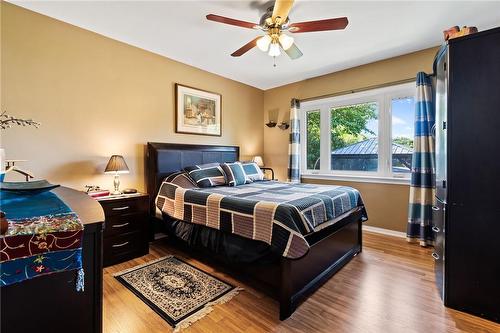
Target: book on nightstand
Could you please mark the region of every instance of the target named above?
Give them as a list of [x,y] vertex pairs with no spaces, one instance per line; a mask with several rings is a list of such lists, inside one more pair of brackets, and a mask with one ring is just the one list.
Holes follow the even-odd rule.
[[110,192],[109,190],[98,190],[96,191],[91,191],[87,192],[88,195],[93,198],[96,198],[109,196]]
[[109,195],[109,190],[100,190],[96,191],[91,191],[87,192],[88,195],[93,198],[105,197]]

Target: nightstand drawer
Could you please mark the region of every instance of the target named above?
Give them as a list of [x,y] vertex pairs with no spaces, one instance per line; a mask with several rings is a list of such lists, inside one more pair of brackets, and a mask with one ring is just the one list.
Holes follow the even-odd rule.
[[116,236],[105,238],[103,244],[103,256],[104,266],[107,266],[122,262],[148,253],[147,233],[143,232],[131,232],[133,233],[120,234]]
[[105,238],[119,234],[124,234],[132,232],[142,231],[147,229],[147,216],[143,213],[133,213],[131,214],[126,214],[114,216],[110,216],[106,218],[105,224],[104,235]]
[[149,250],[149,244],[148,240],[149,232],[149,197],[146,193],[130,196],[122,196],[100,199],[99,201],[105,213],[106,218],[105,223],[103,245],[103,260],[104,266],[112,265],[147,254]]
[[101,203],[103,207],[106,217],[131,213],[142,212],[147,212],[148,205],[147,200],[142,200],[136,199],[132,200],[116,200],[102,201]]

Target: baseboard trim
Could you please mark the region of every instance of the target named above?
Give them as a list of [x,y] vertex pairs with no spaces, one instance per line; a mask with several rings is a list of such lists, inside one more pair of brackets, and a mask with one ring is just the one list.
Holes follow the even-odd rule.
[[386,235],[392,236],[400,238],[406,238],[406,233],[377,227],[363,225],[362,229],[365,231]]

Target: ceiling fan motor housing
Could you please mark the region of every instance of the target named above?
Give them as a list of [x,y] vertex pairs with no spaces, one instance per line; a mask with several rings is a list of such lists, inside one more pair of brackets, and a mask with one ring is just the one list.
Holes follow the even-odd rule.
[[[264,30],[266,30],[274,26],[275,24],[276,23],[272,22],[273,9],[274,11],[274,6],[272,6],[267,9],[266,13],[263,14],[259,22],[259,26]],[[289,17],[287,17],[286,21],[282,23],[278,24],[281,29],[286,29],[289,23]]]

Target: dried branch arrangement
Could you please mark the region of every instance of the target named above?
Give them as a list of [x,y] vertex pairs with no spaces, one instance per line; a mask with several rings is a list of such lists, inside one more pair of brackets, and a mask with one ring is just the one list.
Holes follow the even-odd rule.
[[16,118],[7,114],[6,115],[6,111],[3,111],[0,115],[0,129],[4,130],[5,129],[10,128],[15,125],[20,126],[32,126],[38,129],[41,124],[31,119],[24,119]]

